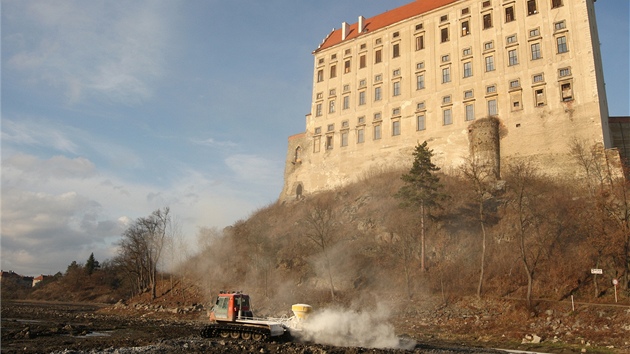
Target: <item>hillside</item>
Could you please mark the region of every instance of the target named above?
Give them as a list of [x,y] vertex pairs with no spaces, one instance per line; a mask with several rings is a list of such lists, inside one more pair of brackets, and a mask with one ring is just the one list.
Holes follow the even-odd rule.
[[[172,276],[163,274],[158,279],[157,298],[152,300],[148,290],[138,296],[114,262],[108,263],[90,275],[72,272],[31,292],[29,299],[83,301],[117,303],[106,311],[137,316],[181,316],[206,322],[205,313],[220,290],[241,290],[251,295],[256,316],[287,316],[293,303],[309,303],[317,309],[331,309],[346,317],[368,315],[367,323],[386,321],[394,324],[396,333],[424,341],[441,340],[489,345],[510,343],[514,347],[528,336],[540,336],[547,352],[552,345],[582,349],[587,345],[630,349],[630,343],[624,340],[630,333],[630,302],[627,286],[612,287],[611,279],[625,280],[628,242],[625,232],[630,214],[626,208],[626,182],[611,180],[591,184],[588,179],[564,180],[551,179],[526,166],[507,167],[502,181],[476,181],[455,170],[445,174],[438,173],[441,197],[425,217],[425,239],[423,252],[418,208],[400,206],[403,199],[394,197],[404,184],[400,177],[405,171],[379,171],[343,188],[311,197],[267,206],[222,231],[203,229],[199,235],[198,254],[184,262]],[[603,275],[594,276],[590,273],[590,268],[601,268]],[[520,348],[537,348],[536,342]],[[485,256],[482,262],[485,234]]]

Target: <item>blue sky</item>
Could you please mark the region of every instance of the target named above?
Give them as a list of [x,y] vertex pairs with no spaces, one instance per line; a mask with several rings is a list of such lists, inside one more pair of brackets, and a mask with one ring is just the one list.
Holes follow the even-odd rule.
[[[1,0],[2,70],[1,146],[2,168],[1,267],[27,275],[52,274],[64,270],[74,260],[84,263],[93,251],[98,261],[114,257],[116,242],[130,221],[168,205],[194,250],[198,227],[225,227],[278,199],[282,186],[287,137],[303,131],[310,106],[313,62],[312,52],[333,28],[339,28],[343,20],[353,24],[359,15],[369,17],[410,2],[406,0],[327,0],[311,1],[277,0],[99,1],[67,0],[53,1]],[[596,5],[611,115],[629,115],[629,5],[627,0],[599,0]]]

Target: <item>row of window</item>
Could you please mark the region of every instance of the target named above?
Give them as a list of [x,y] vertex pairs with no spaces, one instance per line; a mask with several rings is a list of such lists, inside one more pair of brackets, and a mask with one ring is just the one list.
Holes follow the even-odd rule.
[[[505,21],[510,22],[515,20],[515,10],[514,5],[505,6]],[[416,51],[421,50],[425,48],[425,41],[424,34],[420,34],[415,37],[415,47]],[[464,20],[461,24],[461,36],[468,36],[471,32],[470,20]],[[440,30],[440,42],[446,42],[450,40],[449,27],[442,27]],[[492,13],[489,12],[483,15],[483,28],[487,29],[492,27]],[[537,13],[537,0],[528,0],[527,8],[529,15]],[[343,73],[350,73],[352,69],[352,58],[345,58],[343,64]],[[375,49],[374,56],[374,63],[377,64],[383,62],[383,56],[382,49]],[[400,48],[400,43],[394,43],[392,46],[392,58],[400,57],[401,53]],[[362,53],[359,57],[359,69],[367,67],[367,55]],[[332,64],[329,69],[329,77],[333,78],[337,77],[337,64]],[[566,28],[565,20],[554,23],[554,31],[558,31]],[[319,69],[317,73],[317,82],[324,81],[324,69]],[[530,37],[540,36],[540,30],[538,28],[530,30]],[[507,44],[516,43],[516,35],[511,35],[506,38]],[[552,8],[563,6],[562,0],[552,0]],[[423,30],[422,24],[416,25],[416,30]],[[346,49],[344,55],[351,55],[351,49]],[[399,38],[399,32],[395,32],[392,37]],[[332,54],[331,59],[336,60],[337,54]],[[324,59],[320,58],[318,64],[324,64]],[[381,45],[381,38],[376,40],[377,45]],[[441,20],[448,19],[448,15],[444,15]],[[360,49],[365,49],[366,45],[362,44]],[[462,10],[462,15],[467,9],[467,8]],[[484,44],[487,50],[488,43]]]
[[[496,85],[487,86],[486,94],[490,95],[486,100],[486,116],[498,116],[498,103],[496,93]],[[472,99],[474,98],[472,90],[464,91],[464,112],[463,116],[465,121],[471,121],[475,119],[475,104]],[[442,97],[442,126],[451,125],[453,121],[453,114],[450,95]],[[419,102],[416,108],[416,131],[426,130],[426,108],[424,102]],[[573,100],[572,79],[559,82],[561,101],[565,102]],[[397,107],[392,110],[391,132],[393,137],[401,134],[401,108]],[[533,86],[534,105],[538,107],[546,105],[547,101],[544,85]],[[509,93],[511,111],[517,111],[522,110],[522,93],[520,89]],[[373,115],[373,140],[381,140],[382,132],[382,114],[378,112]],[[357,143],[364,143],[366,119],[363,115],[357,119]],[[349,120],[341,122],[341,146],[347,146],[350,127]],[[326,149],[332,149],[335,124],[328,124],[326,134]],[[321,127],[316,127],[314,131],[314,152],[318,152],[322,133]],[[511,89],[520,88],[519,80],[512,80],[509,84]],[[540,75],[538,83],[542,82],[542,73]],[[571,70],[567,68],[560,71]]]
[[[420,73],[416,75],[416,89],[421,90],[425,88],[425,73]],[[382,91],[383,89],[381,85],[374,87],[374,102],[382,101],[383,96]],[[366,105],[367,99],[367,90],[361,90],[358,94],[358,106]],[[401,81],[394,81],[392,84],[392,96],[398,96],[401,94]],[[351,108],[350,99],[350,94],[344,94],[342,97],[342,109],[347,110]],[[442,69],[442,83],[450,82],[450,67],[446,67]],[[569,66],[558,70],[558,77],[563,78],[571,76],[571,70]],[[328,102],[328,113],[332,114],[336,112],[336,99],[332,98]],[[323,102],[317,102],[315,108],[315,116],[319,117],[323,115]],[[494,70],[494,64],[493,57],[486,57],[486,71],[490,71]],[[541,73],[532,76],[532,83],[535,84],[544,82],[544,75]],[[469,61],[464,64],[464,77],[469,74],[472,75],[472,66]],[[511,80],[508,87],[512,89],[520,87],[520,80]],[[496,92],[496,85],[491,85],[486,87],[486,94]],[[464,92],[464,99],[472,98],[472,89]],[[317,100],[323,99],[323,93],[317,93]],[[375,81],[380,82],[382,75],[376,75]],[[336,94],[336,90],[332,89],[329,94],[334,97]],[[344,91],[349,90],[349,87],[344,87]]]

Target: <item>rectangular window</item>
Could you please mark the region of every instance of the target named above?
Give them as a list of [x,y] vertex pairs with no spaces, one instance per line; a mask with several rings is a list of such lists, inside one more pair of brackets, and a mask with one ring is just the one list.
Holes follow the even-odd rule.
[[443,110],[443,125],[448,125],[452,124],[452,112],[450,108],[448,109]]
[[415,40],[416,42],[416,51],[424,49],[424,35],[419,35],[421,36],[417,36]]
[[335,111],[335,100],[331,100],[329,103],[329,113],[334,113]]
[[327,127],[327,132],[333,132],[334,130],[334,124],[328,124]]
[[569,68],[561,68],[559,71],[559,77],[563,77],[570,76],[571,74],[571,69]]
[[336,65],[332,65],[330,68],[330,78],[335,78],[336,76]]
[[359,66],[361,68],[365,68],[367,64],[366,63],[366,56],[365,54],[360,56],[360,60],[358,61],[360,61]]
[[540,29],[538,28],[534,29],[533,29],[529,31],[529,36],[532,37],[536,37],[540,36]]
[[366,103],[366,91],[360,91],[359,94],[359,105],[365,105]]
[[400,120],[394,120],[396,121],[392,121],[392,134],[393,136],[397,136],[401,134],[401,128],[400,124],[401,124]]
[[450,67],[447,67],[442,69],[442,83],[447,83],[451,81],[450,74]]
[[519,88],[520,86],[520,81],[518,80],[513,80],[509,82],[509,85],[510,89]]
[[381,139],[381,125],[379,124],[374,126],[374,133],[373,138],[374,140],[378,140]]
[[558,54],[569,52],[568,51],[566,36],[562,36],[557,38],[557,50]]
[[557,31],[562,30],[566,28],[566,22],[564,21],[561,21],[554,23],[554,30]]
[[534,60],[541,59],[542,57],[541,48],[541,44],[539,43],[535,43],[531,45],[531,59]]
[[399,96],[401,93],[401,82],[399,81],[393,83],[393,96]]
[[486,87],[486,94],[490,94],[498,92],[497,91],[496,85],[491,85]]
[[483,29],[488,29],[492,27],[492,17],[491,13],[488,13],[483,15]]
[[375,113],[374,116],[373,120],[376,121],[380,121],[382,116],[381,117],[381,113]]
[[342,109],[345,110],[349,109],[350,107],[350,97],[348,96],[344,96],[343,99],[343,105]]
[[506,38],[506,42],[509,44],[516,43],[517,41],[517,35],[515,34],[513,35],[511,35]]
[[514,7],[512,6],[510,6],[505,8],[505,21],[506,23],[511,22],[515,20]]
[[418,115],[416,118],[416,127],[417,131],[422,131],[426,129],[425,115]]
[[319,102],[316,106],[316,117],[322,116],[322,104],[320,103]]
[[527,0],[527,5],[528,15],[532,15],[537,13],[537,7],[536,0]]
[[465,105],[465,119],[466,121],[470,121],[474,120],[474,105],[472,104],[469,104]]
[[533,76],[533,82],[535,83],[539,83],[544,81],[544,77],[543,74],[537,74]]
[[470,28],[469,21],[467,20],[465,21],[463,21],[461,25],[462,31],[462,36],[466,36],[470,34]]
[[484,45],[484,50],[490,50],[494,48],[493,41],[488,41],[490,42],[485,42]]
[[364,141],[364,133],[365,133],[363,128],[359,128],[361,129],[357,129],[357,143],[363,143]]
[[543,88],[541,88],[535,90],[535,105],[538,106],[544,106],[545,104],[545,93]]
[[332,135],[328,135],[327,137],[326,135],[326,150],[330,150],[333,149],[333,137]]
[[486,0],[488,1],[484,1],[482,4],[482,7],[485,8],[491,6],[491,2],[490,0]]
[[513,66],[518,64],[518,59],[517,50],[515,49],[513,50],[509,50],[508,53],[509,62],[508,64],[509,66]]
[[375,86],[374,93],[374,101],[380,101],[382,98],[382,90],[380,86],[376,87]]
[[382,61],[382,51],[383,50],[379,49],[375,51],[375,63],[381,63]]
[[497,102],[496,99],[491,99],[493,100],[488,100],[488,115],[491,116],[497,116],[498,114]]
[[419,74],[421,75],[417,75],[417,90],[424,89],[425,87],[425,78],[424,74]]
[[399,57],[400,55],[400,44],[396,43],[398,44],[394,44],[393,47],[392,57],[395,58]]
[[441,62],[444,63],[449,62],[450,60],[450,55],[446,54],[448,55],[442,55],[441,58]]
[[442,101],[443,104],[447,104],[451,102],[451,96],[449,95],[445,96],[443,96]]
[[397,108],[392,109],[392,116],[400,116],[401,114],[401,108],[399,107],[395,107]]
[[448,27],[445,27],[440,30],[441,36],[441,41],[442,43],[450,41],[449,40],[449,32]]
[[474,97],[474,95],[473,90],[468,90],[464,92],[464,99],[470,99]]
[[417,103],[417,108],[416,108],[418,111],[423,110],[425,110],[426,106],[425,107],[425,103],[424,101],[422,102]]
[[318,69],[317,76],[317,82],[322,82],[324,79],[324,72],[321,68],[319,71]]
[[485,71],[487,72],[495,71],[494,60],[493,56],[488,56],[486,57],[485,58]]
[[552,0],[552,8],[557,8],[563,6],[563,1],[561,0]]
[[351,62],[350,60],[346,60],[344,63],[344,73],[349,73],[351,70]]
[[561,86],[561,93],[562,101],[569,101],[573,100],[572,90],[571,85],[571,83],[563,83]]
[[467,78],[472,76],[472,62],[465,62],[463,65],[463,74],[464,78]]
[[466,48],[462,50],[462,56],[467,57],[467,56],[471,56],[472,54],[472,48],[468,47],[470,48]]
[[367,83],[366,79],[363,79],[359,81],[359,87],[361,88],[366,87]]
[[349,133],[348,131],[345,131],[341,132],[341,146],[343,147],[348,146],[348,139]]

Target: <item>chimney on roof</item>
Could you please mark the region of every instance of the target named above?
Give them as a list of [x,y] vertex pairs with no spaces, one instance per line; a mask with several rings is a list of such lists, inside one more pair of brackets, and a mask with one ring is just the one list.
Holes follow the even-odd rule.
[[359,16],[358,19],[358,33],[362,33],[364,28],[364,24],[365,18],[363,16]]
[[349,27],[348,23],[344,22],[342,24],[342,41],[346,39],[349,31]]

